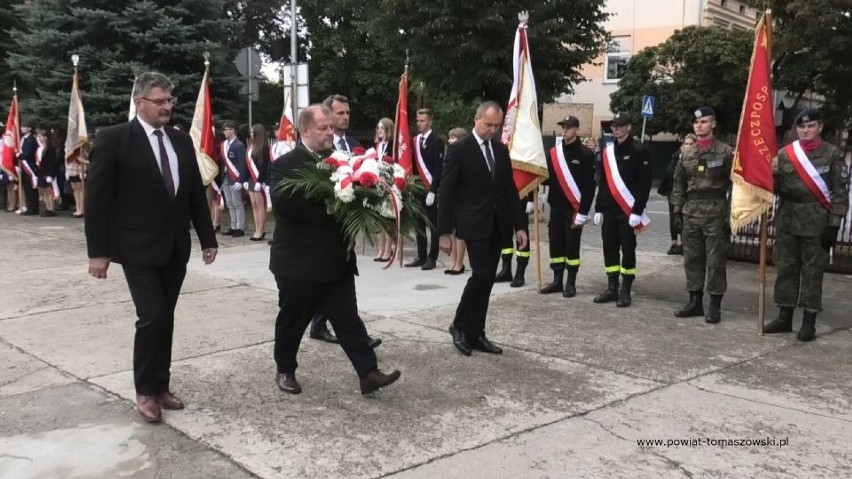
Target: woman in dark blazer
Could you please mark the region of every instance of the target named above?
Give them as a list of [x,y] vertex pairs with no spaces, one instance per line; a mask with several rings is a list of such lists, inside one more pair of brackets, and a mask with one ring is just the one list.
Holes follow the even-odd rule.
[[268,179],[271,160],[271,153],[265,128],[260,123],[252,127],[249,147],[246,153],[246,161],[250,174],[250,180],[246,186],[251,201],[255,230],[250,241],[261,241],[265,239],[265,228],[267,211],[265,187],[268,186]]
[[41,216],[48,217],[57,216],[54,207],[55,201],[54,186],[56,183],[59,170],[57,165],[55,152],[50,141],[47,130],[43,129],[37,129],[36,134],[36,138],[38,146],[36,153],[36,162],[38,173],[38,184],[39,196],[44,203],[45,209],[41,211]]

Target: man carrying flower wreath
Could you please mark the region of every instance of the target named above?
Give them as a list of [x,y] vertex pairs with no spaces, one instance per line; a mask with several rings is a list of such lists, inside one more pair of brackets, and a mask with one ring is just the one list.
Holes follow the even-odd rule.
[[352,243],[338,220],[332,213],[328,202],[311,195],[310,191],[297,188],[281,188],[279,184],[317,171],[327,152],[332,149],[333,135],[330,109],[321,105],[312,105],[301,112],[298,122],[302,140],[301,145],[274,161],[270,175],[273,207],[276,223],[270,254],[270,271],[274,274],[279,293],[279,312],[276,320],[274,354],[277,367],[276,383],[282,391],[295,395],[302,391],[294,373],[298,365],[296,358],[302,337],[315,311],[323,310],[336,331],[339,342],[358,374],[362,394],[368,394],[396,381],[401,375],[396,369],[387,375],[378,370],[376,354],[368,344],[366,328],[358,316],[354,277],[358,272]]

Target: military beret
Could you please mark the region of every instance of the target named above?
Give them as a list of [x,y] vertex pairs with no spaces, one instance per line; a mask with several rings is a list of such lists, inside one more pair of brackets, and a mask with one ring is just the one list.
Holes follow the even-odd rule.
[[617,126],[630,125],[634,122],[628,113],[616,113],[612,120],[612,125]]
[[694,111],[694,115],[695,119],[700,119],[706,117],[711,116],[715,117],[715,111],[710,107],[703,106]]
[[562,126],[573,128],[577,128],[580,126],[578,118],[569,114],[568,116],[558,122],[557,121],[557,125]]
[[800,125],[807,122],[816,121],[822,121],[822,116],[821,112],[818,108],[810,107],[803,110],[797,117],[794,124]]

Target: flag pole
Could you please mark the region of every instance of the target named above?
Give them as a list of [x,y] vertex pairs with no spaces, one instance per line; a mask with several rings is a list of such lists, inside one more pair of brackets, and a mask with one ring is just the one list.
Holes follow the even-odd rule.
[[[401,231],[397,231],[397,251],[398,263],[400,267],[404,267],[403,261],[404,251],[404,236]],[[394,134],[394,142],[397,142],[399,133],[400,125],[399,127],[400,114],[402,106],[398,102],[394,127],[395,131]],[[404,73],[406,88],[406,90],[408,85],[407,81],[408,79],[409,59],[409,51],[407,48],[404,67]],[[398,152],[399,145],[393,144],[393,151],[397,154],[397,158],[394,158],[395,163],[399,161]],[[405,105],[405,106],[407,110],[407,105]]]
[[[23,184],[23,179],[24,171],[19,159],[18,162],[18,166],[16,171],[18,179],[18,207],[21,213],[26,212],[26,207],[24,203]],[[13,133],[18,139],[14,154],[16,158],[20,151],[20,137],[19,133],[20,129],[19,113],[17,97],[17,88],[16,81],[13,81],[13,100],[16,106],[15,117],[15,127],[17,131],[13,132]]]
[[[760,218],[759,247],[759,272],[758,311],[758,336],[764,336],[763,330],[765,322],[766,304],[766,276],[768,249],[768,213],[764,212]],[[771,65],[772,53],[771,47],[772,41],[772,11],[767,9],[762,21],[766,32],[767,43],[766,47],[768,59]],[[771,67],[769,74],[771,79]]]

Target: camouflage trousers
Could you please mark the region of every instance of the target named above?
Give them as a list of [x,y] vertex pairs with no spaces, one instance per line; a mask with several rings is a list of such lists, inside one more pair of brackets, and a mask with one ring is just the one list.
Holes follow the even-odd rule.
[[822,308],[822,289],[823,275],[829,261],[829,253],[822,246],[820,236],[810,237],[795,235],[776,229],[773,256],[777,274],[774,290],[774,301],[777,306],[794,308],[798,306],[810,312],[820,312]]
[[724,217],[702,218],[684,215],[682,235],[684,263],[686,278],[686,290],[693,292],[705,289],[705,276],[706,278],[706,292],[712,295],[721,295],[725,293],[727,287],[726,272],[726,265],[730,242],[730,236],[726,230]]

